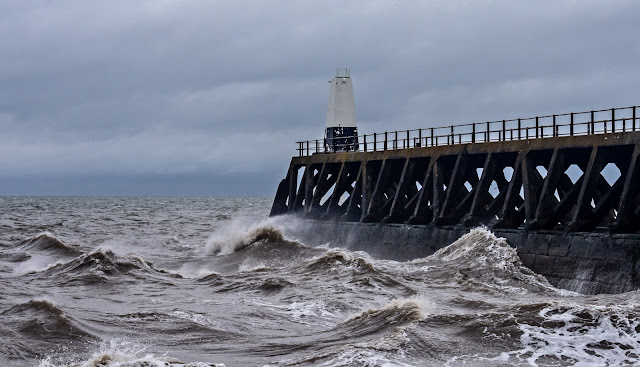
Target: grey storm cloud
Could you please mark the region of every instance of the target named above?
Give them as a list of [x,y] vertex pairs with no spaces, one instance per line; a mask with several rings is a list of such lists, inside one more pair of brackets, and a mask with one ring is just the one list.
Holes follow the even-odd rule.
[[[295,151],[294,141],[322,137],[329,80],[337,67],[350,67],[354,81],[357,117],[361,133],[402,129],[638,104],[640,5],[637,1],[552,1],[516,2],[506,1],[326,1],[3,1],[0,10],[0,193],[47,193],[46,182],[54,176],[60,182],[69,177],[66,193],[89,192],[78,187],[90,176],[145,177],[151,182],[192,176],[219,182],[208,194],[242,194],[233,181],[254,177],[255,193],[270,195]],[[26,181],[30,191],[17,190]],[[95,193],[114,192],[97,188]],[[117,192],[127,193],[126,184]]]

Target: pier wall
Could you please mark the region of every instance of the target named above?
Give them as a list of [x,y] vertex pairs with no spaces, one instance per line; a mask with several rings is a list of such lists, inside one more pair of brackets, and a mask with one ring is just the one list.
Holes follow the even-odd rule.
[[[508,244],[515,248],[523,264],[539,274],[543,275],[556,287],[587,294],[610,293],[622,293],[640,288],[640,266],[638,262],[640,235],[598,233],[575,233],[571,234],[550,232],[527,232],[519,230],[493,230],[496,236],[505,238]],[[399,224],[379,224],[309,220],[295,221],[295,226],[287,227],[287,235],[310,245],[327,245],[365,251],[375,257],[404,261],[429,256],[439,249],[452,243],[468,232],[469,228],[457,227],[439,227]]]

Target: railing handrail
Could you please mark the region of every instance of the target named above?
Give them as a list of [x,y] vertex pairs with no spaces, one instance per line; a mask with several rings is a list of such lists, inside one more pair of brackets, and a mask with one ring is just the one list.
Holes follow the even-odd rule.
[[[638,106],[630,106],[586,111],[537,116],[533,117],[509,119],[441,126],[426,128],[399,130],[368,134],[337,137],[332,140],[357,138],[356,143],[332,144],[333,148],[342,146],[346,150],[355,150],[350,148],[357,145],[357,150],[362,151],[394,150],[421,147],[427,147],[484,142],[545,138],[546,137],[589,135],[616,132],[616,122],[622,122],[621,131],[640,131],[640,124],[635,124],[640,117],[637,113]],[[299,156],[309,155],[319,153],[334,153],[327,149],[327,139],[316,139],[296,142]],[[631,116],[616,115],[616,111],[631,111]],[[576,117],[580,117],[589,113],[589,118],[585,121],[576,121]],[[595,114],[610,113],[609,117],[596,119]],[[551,120],[551,124],[540,124],[540,120]],[[557,120],[570,116],[570,122]],[[535,121],[535,126],[522,126],[532,122]],[[385,137],[381,141],[377,137]],[[631,126],[626,126],[628,120]],[[498,128],[492,129],[498,123]],[[447,133],[441,133],[445,128]],[[517,126],[510,126],[516,122]]]

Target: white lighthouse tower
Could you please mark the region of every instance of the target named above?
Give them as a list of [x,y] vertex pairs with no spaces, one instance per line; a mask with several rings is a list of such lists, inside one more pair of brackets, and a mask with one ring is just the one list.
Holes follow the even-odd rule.
[[330,90],[326,120],[325,141],[325,150],[331,152],[350,151],[354,151],[358,150],[358,141],[353,88],[349,69],[338,69],[335,77],[330,80]]

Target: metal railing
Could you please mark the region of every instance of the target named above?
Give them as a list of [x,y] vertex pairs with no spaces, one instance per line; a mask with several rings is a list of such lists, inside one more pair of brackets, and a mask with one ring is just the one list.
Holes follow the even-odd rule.
[[343,147],[338,144],[333,145],[334,151],[327,148],[326,139],[321,139],[302,141],[297,142],[298,156],[306,156],[319,153],[325,153],[330,154],[340,150],[368,152],[462,144],[545,138],[551,137],[589,135],[633,131],[640,131],[637,112],[639,106],[625,107],[522,118],[462,124],[419,129],[403,130],[362,135],[358,135],[358,144],[347,144]]

